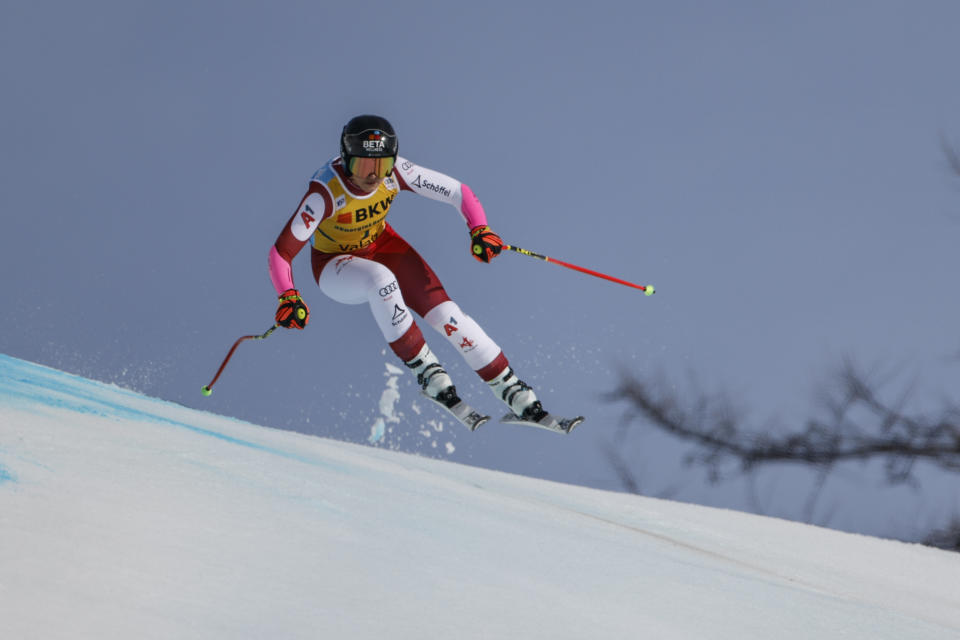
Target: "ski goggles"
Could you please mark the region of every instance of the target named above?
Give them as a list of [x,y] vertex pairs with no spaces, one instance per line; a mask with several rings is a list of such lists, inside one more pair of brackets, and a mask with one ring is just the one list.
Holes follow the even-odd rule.
[[348,167],[350,174],[362,177],[366,177],[373,174],[380,178],[384,178],[388,176],[394,168],[395,157],[360,157],[354,156],[349,158]]

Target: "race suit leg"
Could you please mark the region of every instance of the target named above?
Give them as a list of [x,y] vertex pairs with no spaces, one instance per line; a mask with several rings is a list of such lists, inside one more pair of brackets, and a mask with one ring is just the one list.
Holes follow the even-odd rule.
[[341,255],[331,260],[322,268],[317,282],[322,292],[333,300],[345,304],[369,304],[373,316],[385,339],[401,359],[408,360],[417,354],[425,342],[403,297],[396,277],[390,269],[376,261],[351,255]]
[[[448,300],[437,305],[424,316],[425,321],[448,340],[461,355],[469,366],[483,377],[482,371],[488,368],[496,368],[485,380],[491,379],[506,369],[507,363],[501,349],[485,332],[474,319],[462,311],[455,302]],[[500,366],[489,367],[496,362]]]
[[369,257],[387,266],[395,275],[405,298],[413,310],[421,316],[453,345],[469,365],[482,379],[489,382],[504,372],[509,365],[500,348],[471,317],[462,312],[458,305],[451,301],[438,277],[422,257],[402,238],[388,224],[378,243],[376,249]]

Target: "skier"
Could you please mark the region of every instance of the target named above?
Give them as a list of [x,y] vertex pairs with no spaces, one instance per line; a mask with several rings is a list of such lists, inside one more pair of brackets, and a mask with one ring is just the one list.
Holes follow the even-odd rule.
[[384,337],[393,351],[416,375],[425,395],[451,412],[473,430],[486,419],[462,402],[450,377],[431,350],[410,312],[415,312],[458,350],[466,362],[508,407],[517,420],[567,433],[576,422],[556,419],[544,410],[533,389],[517,377],[499,346],[448,295],[432,268],[385,220],[395,196],[403,190],[452,205],[462,214],[470,233],[472,257],[486,263],[500,254],[504,243],[489,227],[482,204],[466,184],[398,156],[397,134],[386,118],[363,114],[350,120],[342,130],[339,153],[314,173],[306,193],[269,252],[269,273],[280,300],[275,319],[279,326],[303,330],[309,322],[309,310],[293,282],[291,261],[312,237],[311,257],[313,274],[322,293],[343,304],[368,304]]

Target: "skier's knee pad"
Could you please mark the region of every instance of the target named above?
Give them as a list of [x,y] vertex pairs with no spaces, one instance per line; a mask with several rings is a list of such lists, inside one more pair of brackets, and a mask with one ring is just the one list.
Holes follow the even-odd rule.
[[439,304],[428,312],[424,318],[428,324],[447,339],[461,354],[469,366],[475,370],[479,370],[494,360],[501,352],[500,348],[471,317],[465,314],[455,302],[449,300]]

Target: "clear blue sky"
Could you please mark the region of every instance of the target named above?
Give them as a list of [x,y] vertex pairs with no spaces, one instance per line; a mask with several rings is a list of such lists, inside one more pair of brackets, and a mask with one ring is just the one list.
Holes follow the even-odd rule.
[[[492,225],[507,242],[658,288],[656,298],[512,254],[485,266],[469,258],[466,229],[455,210],[408,193],[396,202],[389,221],[434,265],[453,297],[502,345],[521,376],[539,389],[549,410],[587,415],[590,421],[569,439],[497,425],[475,435],[447,430],[457,461],[605,488],[618,486],[604,456],[623,406],[603,406],[597,397],[615,383],[619,363],[644,374],[660,371],[683,391],[691,374],[705,390],[728,392],[757,424],[796,424],[809,414],[826,374],[845,355],[891,376],[894,393],[914,382],[916,407],[933,410],[960,387],[957,295],[960,186],[940,150],[941,136],[960,143],[960,85],[955,82],[960,5],[952,2],[598,2],[569,7],[532,3],[410,3],[96,2],[7,2],[0,12],[0,205],[4,219],[0,241],[0,351],[258,423],[357,442],[366,438],[384,383],[384,364],[394,364],[365,308],[334,305],[311,285],[307,251],[295,262],[295,278],[313,312],[310,330],[243,346],[209,400],[199,395],[235,337],[270,327],[276,300],[266,272],[266,252],[298,201],[312,172],[337,151],[338,131],[350,116],[367,111],[387,116],[399,131],[401,155],[467,182],[483,201]],[[752,500],[742,486],[706,487],[701,471],[683,467],[682,448],[639,426],[626,445],[646,493],[796,517],[811,482],[789,471],[770,472]],[[903,534],[897,515],[870,505],[890,503],[870,468],[841,470],[833,498],[814,518],[832,525]],[[910,516],[931,521],[960,512],[957,490],[933,477],[922,495],[895,491]],[[468,400],[492,414],[502,409],[438,336],[428,336]],[[410,379],[403,380],[399,407],[409,417],[392,443],[403,450],[421,450],[420,419],[409,407],[417,398]]]

